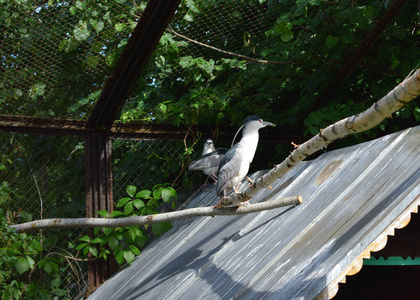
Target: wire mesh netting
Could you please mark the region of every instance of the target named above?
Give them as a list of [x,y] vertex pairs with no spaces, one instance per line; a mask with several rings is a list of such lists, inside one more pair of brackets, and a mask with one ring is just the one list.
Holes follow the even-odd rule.
[[[0,183],[0,205],[2,209],[11,213],[15,222],[23,222],[31,219],[35,220],[62,217],[84,217],[86,213],[86,189],[84,164],[83,139],[72,137],[19,134],[0,134],[0,152],[1,158]],[[55,229],[31,234],[43,236],[43,245],[47,250],[46,256],[58,255],[60,277],[49,279],[56,281],[54,291],[58,295],[72,297],[79,293],[86,286],[87,274],[87,267],[86,262],[76,260],[77,253],[74,249],[78,239],[85,234],[85,230],[76,229],[60,232]],[[27,214],[32,216],[28,219]]]
[[[380,99],[417,65],[417,60],[409,53],[419,53],[416,4],[411,1],[385,30],[372,32],[375,27],[387,14],[393,1],[216,1],[182,1],[156,49],[148,66],[138,84],[123,108],[122,118],[126,120],[145,120],[153,122],[186,122],[213,123],[217,120],[237,124],[256,111],[266,119],[278,120],[277,124],[289,128],[299,128],[310,112],[322,108],[328,101],[364,103],[357,110],[363,109],[375,99]],[[362,60],[352,63],[361,67],[347,70],[344,77],[350,79],[331,87],[335,92],[329,99],[318,99],[321,93],[351,57],[358,47],[366,47],[357,58]],[[371,49],[368,43],[377,40]],[[399,46],[403,40],[407,48]]]
[[146,189],[151,190],[155,184],[176,183],[178,187],[182,185],[183,176],[186,176],[183,172],[185,167],[184,162],[184,145],[182,141],[177,141],[161,139],[141,139],[141,137],[134,139],[129,139],[117,136],[113,136],[113,140],[112,144],[113,148],[112,152],[113,170],[113,186],[114,202],[116,202],[122,197],[126,197],[126,187],[129,185],[135,185],[139,190]]
[[145,6],[145,1],[135,1],[124,3],[126,1],[44,1],[7,1],[2,1],[2,19],[6,21],[1,26],[2,31],[0,52],[1,62],[0,67],[3,79],[0,83],[0,114],[81,119],[88,117],[115,62],[118,58],[129,35],[135,26]]

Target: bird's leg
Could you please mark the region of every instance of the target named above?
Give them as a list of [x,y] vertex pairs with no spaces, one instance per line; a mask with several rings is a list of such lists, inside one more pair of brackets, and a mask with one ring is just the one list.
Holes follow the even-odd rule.
[[213,174],[209,175],[214,181],[214,184],[218,183],[217,182],[217,176],[216,175],[212,173]]
[[198,191],[200,192],[202,190],[207,186],[208,176],[207,177],[205,183],[199,187]]
[[235,194],[240,194],[239,187],[240,189],[241,183],[240,181],[237,185],[233,186],[233,190]]
[[226,207],[226,203],[225,203],[227,198],[226,197],[226,192],[227,191],[223,190],[223,197],[218,201],[214,207],[218,209],[222,209],[225,205]]

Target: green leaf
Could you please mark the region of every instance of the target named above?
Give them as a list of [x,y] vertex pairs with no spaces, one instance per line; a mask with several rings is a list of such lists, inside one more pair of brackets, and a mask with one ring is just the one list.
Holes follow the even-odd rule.
[[124,215],[124,213],[120,211],[113,211],[111,214],[111,218],[114,218],[119,216]]
[[144,207],[145,207],[145,203],[141,200],[139,199],[137,199],[133,201],[134,206],[138,209],[140,209]]
[[112,228],[103,228],[103,231],[106,236],[108,236],[112,233],[114,229]]
[[187,57],[182,57],[179,62],[179,65],[183,68],[188,68],[196,64],[195,63],[195,62],[192,56],[185,56]]
[[118,201],[118,202],[116,206],[119,207],[123,207],[128,201],[132,200],[132,198],[126,197],[122,198]]
[[331,35],[328,35],[325,41],[325,42],[327,46],[327,47],[331,49],[338,45],[339,40],[338,38]]
[[82,249],[88,245],[88,243],[82,243],[78,245],[75,249],[78,251]]
[[128,203],[127,203],[124,208],[124,214],[127,216],[131,214],[132,213],[134,209],[133,205],[133,201],[132,201]]
[[84,10],[86,9],[86,5],[88,5],[83,1],[76,1],[76,7],[80,10]]
[[128,229],[128,234],[132,241],[133,241],[135,240],[137,236],[135,231],[131,228]]
[[89,252],[95,257],[97,257],[98,253],[98,252],[97,248],[93,246],[89,246],[88,249],[89,247]]
[[76,40],[80,42],[86,40],[91,34],[87,27],[87,23],[85,22],[79,21],[82,22],[81,26],[74,29],[73,31],[73,35]]
[[79,241],[88,242],[90,242],[90,237],[86,235],[84,236],[80,238],[79,237]]
[[128,250],[124,250],[124,255],[123,253],[124,258],[128,264],[131,264],[133,261],[135,257],[134,253],[132,251]]
[[70,7],[70,12],[72,15],[76,15],[77,13],[77,8],[73,6],[74,7]]
[[98,211],[98,215],[108,218],[109,214],[107,210],[100,210],[102,211]]
[[42,82],[37,82],[39,83],[35,83],[31,88],[30,87],[29,94],[32,99],[36,99],[40,96],[43,96],[45,93],[46,84]]
[[119,265],[123,265],[122,264],[124,261],[124,251],[122,250],[120,251],[119,251],[115,254],[115,258],[117,261]]
[[115,249],[118,245],[119,243],[117,239],[113,236],[110,236],[108,240],[108,245],[112,248],[110,249]]
[[161,187],[159,187],[153,190],[153,198],[158,199],[160,199],[162,193],[162,189],[164,188]]
[[30,269],[30,264],[26,257],[22,257],[18,259],[15,264],[15,268],[19,274],[20,275]]
[[117,23],[115,26],[115,30],[118,32],[122,32],[126,27],[126,24],[122,23]]
[[99,32],[103,30],[104,26],[104,22],[100,20],[90,19],[89,22],[96,31],[97,32]]
[[309,132],[313,135],[315,136],[316,135],[319,133],[319,128],[315,126],[310,126],[309,128]]
[[184,19],[188,22],[193,22],[194,20],[193,16],[188,14],[187,13],[184,17]]
[[141,214],[144,215],[148,215],[155,214],[155,212],[152,208],[148,207],[146,207],[142,209]]
[[45,272],[49,274],[53,271],[53,266],[52,268],[51,262],[47,261],[44,265],[43,269],[44,269]]
[[96,244],[102,244],[106,241],[102,238],[98,237],[94,239],[91,241],[91,243]]
[[162,197],[163,201],[165,201],[167,203],[171,202],[172,196],[173,194],[171,190],[173,188],[167,187],[162,189]]
[[137,187],[133,186],[129,185],[131,186],[127,186],[126,191],[129,196],[133,198],[135,197],[136,193],[136,188]]
[[31,269],[33,269],[35,265],[35,262],[30,256],[26,256],[26,258],[29,264]]
[[160,236],[164,233],[172,228],[172,226],[170,222],[166,222],[162,223],[152,224],[152,230],[155,235]]
[[132,245],[129,246],[129,247],[132,252],[136,255],[140,255],[140,251],[136,246]]
[[139,191],[136,195],[135,198],[143,198],[150,197],[151,193],[151,191],[149,190],[143,190]]

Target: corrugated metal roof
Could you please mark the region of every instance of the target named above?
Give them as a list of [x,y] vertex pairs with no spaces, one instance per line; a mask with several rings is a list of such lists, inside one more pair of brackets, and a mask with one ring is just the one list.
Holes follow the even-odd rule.
[[[395,228],[403,227],[408,223],[411,212],[416,211],[420,201],[420,127],[416,127],[369,142],[323,154],[315,160],[303,162],[272,185],[273,189],[265,189],[250,201],[257,202],[276,197],[284,197],[298,194],[303,196],[303,203],[296,207],[288,207],[242,216],[205,217],[174,222],[172,230],[152,242],[132,265],[118,273],[102,285],[89,299],[316,299],[332,298],[337,291],[339,282],[345,282],[345,276],[357,273],[361,268],[363,258],[369,257],[371,251],[382,249],[386,245],[387,235],[393,234]],[[217,202],[214,188],[209,187],[204,191],[189,199],[186,204],[186,208],[213,205]]]

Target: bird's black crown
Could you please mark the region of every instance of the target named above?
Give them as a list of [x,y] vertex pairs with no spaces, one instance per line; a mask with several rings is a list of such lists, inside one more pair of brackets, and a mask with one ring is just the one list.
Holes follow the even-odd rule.
[[251,121],[257,121],[261,119],[258,115],[252,115],[254,116],[250,116],[246,118],[243,122],[243,124],[245,124]]

